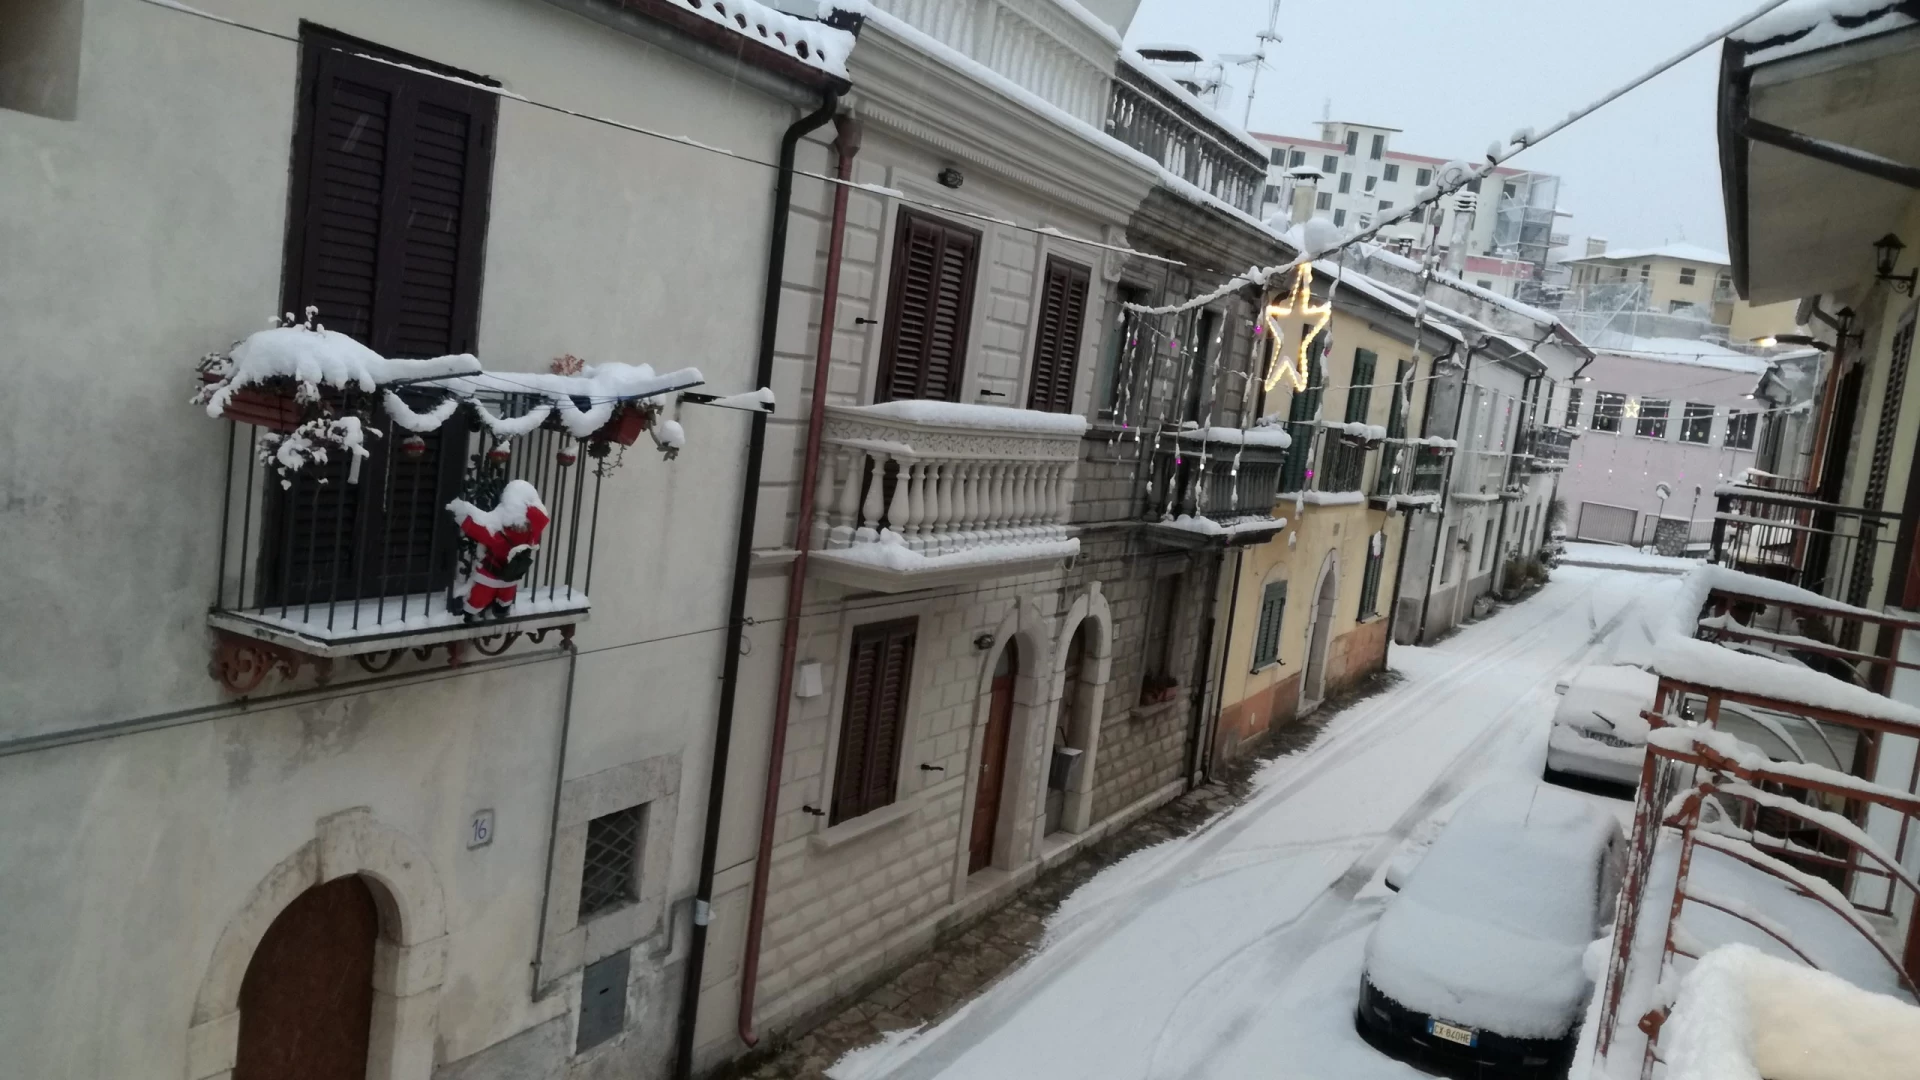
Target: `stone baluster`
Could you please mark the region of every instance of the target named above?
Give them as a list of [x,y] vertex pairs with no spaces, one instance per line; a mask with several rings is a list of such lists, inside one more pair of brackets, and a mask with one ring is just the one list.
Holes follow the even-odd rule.
[[883,501],[885,467],[889,457],[884,453],[872,452],[863,454],[870,465],[870,479],[866,484],[866,495],[861,507],[861,525],[855,534],[855,543],[872,543],[878,541],[878,532],[885,508]]
[[911,471],[914,464],[911,459],[896,456],[894,460],[896,465],[893,489],[888,505],[886,526],[904,539],[912,530],[915,508],[911,495]]
[[908,495],[910,506],[905,527],[901,530],[911,549],[917,552],[924,550],[929,510],[925,481],[927,464],[915,459],[904,466],[903,479],[908,485]]
[[924,475],[923,482],[925,498],[920,536],[922,541],[920,550],[929,555],[938,555],[941,551],[944,538],[947,502],[945,488],[945,464],[938,461],[928,461],[923,464]]
[[848,547],[853,544],[860,506],[860,490],[864,469],[864,452],[858,449],[849,448],[839,452],[846,460],[846,467],[830,529],[829,546],[836,549]]
[[982,507],[978,517],[981,544],[998,544],[1003,538],[1000,528],[1005,505],[1005,496],[1003,488],[1005,464],[997,463],[982,463],[979,467],[982,477]]
[[1019,479],[1017,489],[1018,512],[1016,522],[1018,536],[1023,542],[1034,538],[1037,517],[1036,476],[1036,464],[1024,461],[1018,467]]
[[956,549],[976,546],[980,541],[980,527],[982,507],[981,490],[981,463],[967,460],[959,465],[961,471],[960,486],[962,490],[960,501],[962,508],[955,537]]
[[1067,534],[1066,524],[1071,516],[1070,497],[1070,487],[1067,482],[1066,474],[1071,465],[1067,462],[1056,462],[1053,466],[1053,493],[1049,503],[1050,509],[1050,539],[1065,539]]
[[829,508],[838,492],[835,486],[835,468],[839,453],[838,448],[829,445],[823,448],[824,452],[820,454],[819,471],[814,500],[814,510],[811,522],[804,525],[810,530],[810,548],[817,551],[827,545],[829,526]]

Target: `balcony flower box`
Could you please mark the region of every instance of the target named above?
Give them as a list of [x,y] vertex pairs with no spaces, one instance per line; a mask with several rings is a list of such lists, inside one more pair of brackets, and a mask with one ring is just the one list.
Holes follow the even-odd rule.
[[[254,385],[237,388],[228,400],[223,415],[236,422],[260,427],[281,434],[291,433],[302,423],[304,410],[290,387],[280,388],[267,385]],[[211,371],[201,372],[202,383],[210,385],[222,382],[222,376]]]
[[588,441],[617,443],[622,446],[632,446],[649,427],[649,415],[645,409],[622,404],[608,422],[590,436]]

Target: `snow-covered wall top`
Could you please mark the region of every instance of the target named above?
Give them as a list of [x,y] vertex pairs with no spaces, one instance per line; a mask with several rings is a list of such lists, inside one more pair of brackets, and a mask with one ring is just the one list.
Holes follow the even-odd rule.
[[1796,0],[1750,23],[1730,37],[1753,51],[1746,58],[1749,67],[1915,25],[1920,19],[1920,6],[1909,0]]
[[[782,10],[758,0],[666,0],[681,9],[703,17],[743,37],[786,54],[801,63],[841,79],[848,79],[846,64],[856,40],[853,34]],[[823,18],[834,9],[859,10],[865,0],[820,0],[819,4],[790,0],[781,8]]]

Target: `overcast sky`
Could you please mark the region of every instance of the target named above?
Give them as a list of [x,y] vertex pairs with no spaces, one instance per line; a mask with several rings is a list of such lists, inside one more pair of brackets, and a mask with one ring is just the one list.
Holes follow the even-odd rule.
[[[1328,100],[1333,118],[1404,129],[1392,142],[1396,150],[1469,159],[1522,126],[1541,130],[1757,5],[1757,0],[1606,0],[1594,3],[1542,0],[1281,0],[1280,44],[1270,51],[1249,126],[1254,130],[1313,137]],[[1717,45],[1516,158],[1511,164],[1561,175],[1560,207],[1574,214],[1562,227],[1574,237],[1573,255],[1587,235],[1605,236],[1616,249],[1682,239],[1722,250],[1725,246],[1714,118],[1714,94],[1720,51]],[[1128,45],[1182,43],[1209,55],[1252,52],[1267,18],[1269,0],[1144,0],[1127,36]],[[1221,110],[1237,122],[1245,111],[1246,70],[1229,71],[1233,87]]]

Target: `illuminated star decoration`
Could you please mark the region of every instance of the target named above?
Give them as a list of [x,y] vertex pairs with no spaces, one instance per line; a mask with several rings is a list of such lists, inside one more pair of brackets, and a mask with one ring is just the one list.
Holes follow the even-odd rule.
[[[1332,311],[1331,301],[1315,305],[1311,299],[1312,270],[1308,264],[1297,267],[1295,287],[1286,300],[1271,302],[1266,309],[1265,320],[1271,339],[1269,370],[1264,385],[1269,392],[1275,388],[1284,374],[1289,378],[1295,391],[1304,391],[1308,385],[1310,367],[1307,350],[1328,324]],[[1314,322],[1302,335],[1294,357],[1283,359],[1281,351],[1285,335],[1285,328],[1282,320],[1296,315],[1314,318]]]
[[1627,419],[1635,419],[1639,417],[1641,407],[1638,398],[1628,398],[1623,407],[1623,416]]

